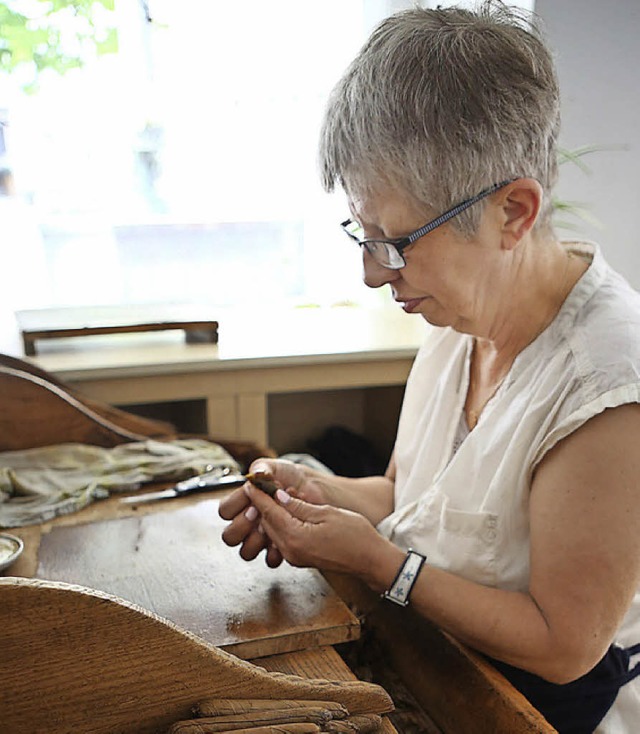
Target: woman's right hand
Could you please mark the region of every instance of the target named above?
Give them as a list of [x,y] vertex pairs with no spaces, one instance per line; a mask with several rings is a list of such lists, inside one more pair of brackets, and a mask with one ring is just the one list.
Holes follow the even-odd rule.
[[[231,493],[220,502],[219,515],[230,523],[222,534],[222,539],[227,545],[234,546],[241,545],[240,554],[243,559],[252,560],[266,547],[266,564],[276,568],[282,561],[282,557],[261,527],[259,514],[251,504],[243,486]],[[261,458],[251,464],[250,473],[264,472],[270,474],[278,485],[292,496],[303,500],[308,503],[321,505],[329,503],[328,482],[322,481],[318,474],[299,464],[284,460]]]

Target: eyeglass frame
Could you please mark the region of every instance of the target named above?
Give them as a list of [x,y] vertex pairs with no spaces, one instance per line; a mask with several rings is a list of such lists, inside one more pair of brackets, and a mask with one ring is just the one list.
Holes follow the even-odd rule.
[[[391,239],[369,238],[361,240],[354,234],[348,231],[348,226],[357,222],[350,218],[340,223],[342,229],[349,238],[365,248],[378,264],[388,269],[398,270],[406,266],[406,260],[403,254],[404,249],[419,239],[483,199],[517,179],[514,178],[502,181],[485,189],[478,194],[461,202],[405,237]],[[369,244],[377,243],[394,248],[398,255],[402,264],[396,266],[382,263],[371,250]]]

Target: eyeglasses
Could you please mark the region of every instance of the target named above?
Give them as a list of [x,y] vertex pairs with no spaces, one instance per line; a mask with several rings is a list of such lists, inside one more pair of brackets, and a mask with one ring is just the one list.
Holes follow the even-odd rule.
[[351,219],[347,219],[340,225],[349,238],[355,241],[369,253],[377,263],[386,268],[396,270],[403,268],[407,264],[402,251],[408,246],[473,205],[516,179],[509,179],[493,185],[474,196],[458,204],[407,236],[394,239],[368,239],[364,237],[364,229],[359,223]]

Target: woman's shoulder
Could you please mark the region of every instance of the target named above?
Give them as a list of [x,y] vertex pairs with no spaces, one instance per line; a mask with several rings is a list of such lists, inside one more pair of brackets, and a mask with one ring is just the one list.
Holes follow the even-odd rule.
[[612,269],[607,267],[600,284],[578,312],[569,334],[569,340],[576,352],[581,364],[587,370],[590,366],[598,370],[607,369],[616,364],[622,370],[631,369],[631,375],[640,380],[640,293],[633,288],[624,277]]
[[536,462],[556,443],[604,410],[630,403],[640,403],[640,296],[624,278],[605,264],[600,270],[598,279],[591,273],[591,283],[581,284],[582,292],[577,294],[576,306],[555,334],[545,342],[545,348],[539,353],[537,398],[542,399],[540,392],[545,391],[548,410],[545,430],[541,435],[541,444],[538,448]]
[[640,295],[623,276],[608,265],[600,248],[594,243],[572,243],[562,243],[575,255],[582,257],[589,262],[589,266],[566,300],[544,343],[546,349],[562,348],[565,344],[575,361],[574,367],[580,380],[591,380],[602,372],[614,368],[609,378],[631,369],[630,376],[640,377]]

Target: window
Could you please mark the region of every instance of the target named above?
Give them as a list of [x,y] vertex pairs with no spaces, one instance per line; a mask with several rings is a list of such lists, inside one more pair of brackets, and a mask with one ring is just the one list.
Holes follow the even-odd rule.
[[[329,0],[314,4],[288,0],[210,3],[205,0],[131,2],[116,2],[114,17],[118,29],[119,53],[102,56],[64,74],[43,73],[36,94],[22,92],[16,77],[0,79],[1,167],[12,171],[15,195],[1,197],[0,246],[5,269],[12,273],[2,307],[25,308],[165,302],[233,304],[270,303],[324,303],[367,296],[360,282],[359,252],[345,246],[336,223],[345,215],[343,196],[328,197],[321,189],[316,170],[316,143],[323,107],[330,90],[384,9],[381,4],[354,0]],[[337,249],[342,267],[327,269],[326,250]]]
[[386,15],[413,4],[410,0],[325,0],[320,4],[283,0],[210,3],[206,0],[116,0],[112,20],[118,31],[119,53],[102,56],[62,75],[44,71],[37,91],[31,95],[21,90],[22,75],[0,74],[0,253],[5,278],[0,300],[0,341],[13,310],[50,307],[163,303],[235,305],[329,303],[347,300],[379,304],[387,296],[366,290],[360,279],[360,253],[346,244],[336,223],[345,217],[346,204],[342,195],[327,196],[320,188],[316,167],[316,142],[323,109],[329,92],[375,23]]

